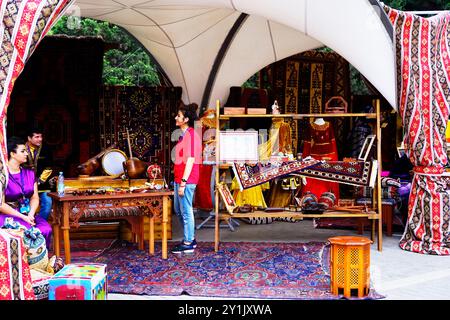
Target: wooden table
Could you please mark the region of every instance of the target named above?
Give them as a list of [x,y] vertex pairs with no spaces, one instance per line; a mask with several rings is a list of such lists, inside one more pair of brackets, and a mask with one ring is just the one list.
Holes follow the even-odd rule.
[[[138,246],[140,250],[144,250],[144,233],[143,220],[144,216],[149,216],[149,254],[154,255],[154,219],[160,217],[162,221],[162,258],[167,260],[167,229],[169,201],[169,197],[173,195],[173,191],[153,191],[142,193],[129,193],[96,195],[77,195],[67,194],[61,197],[53,192],[48,194],[53,200],[53,210],[51,215],[51,219],[53,230],[53,239],[55,254],[60,257],[60,230],[62,230],[65,255],[65,263],[69,264],[71,260],[70,247],[70,237],[69,235],[71,227],[79,228],[79,221],[100,220],[128,220],[132,225],[132,232],[138,236]],[[139,214],[128,215],[126,209],[132,207],[140,207]],[[107,210],[114,208],[125,208],[120,215],[115,215],[113,210]]]

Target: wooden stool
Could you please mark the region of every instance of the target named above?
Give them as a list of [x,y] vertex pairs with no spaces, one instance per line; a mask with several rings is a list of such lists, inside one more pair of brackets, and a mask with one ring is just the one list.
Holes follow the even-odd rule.
[[361,298],[369,294],[370,286],[370,246],[373,242],[365,237],[342,236],[327,239],[331,244],[330,268],[331,270],[331,291],[334,295],[338,295],[342,294],[348,298],[356,296]]

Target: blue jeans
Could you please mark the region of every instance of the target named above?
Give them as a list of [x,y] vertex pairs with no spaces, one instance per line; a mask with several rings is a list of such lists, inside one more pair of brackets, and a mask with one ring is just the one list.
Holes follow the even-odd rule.
[[178,194],[178,190],[180,185],[178,183],[174,183],[174,210],[181,223],[183,227],[183,240],[186,242],[190,242],[194,240],[195,224],[194,216],[193,211],[193,203],[196,184],[186,184],[184,195],[182,198]]
[[48,192],[41,192],[40,194],[39,192],[40,202],[40,207],[39,216],[40,216],[47,221],[50,215],[52,207],[52,197],[51,199],[48,195]]

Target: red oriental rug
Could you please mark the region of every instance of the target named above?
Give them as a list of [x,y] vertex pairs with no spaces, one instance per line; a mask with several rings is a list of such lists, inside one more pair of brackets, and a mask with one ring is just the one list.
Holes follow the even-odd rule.
[[373,187],[375,181],[377,169],[377,165],[372,161],[362,162],[364,161],[353,162],[333,161],[304,160],[300,161],[295,161],[283,162],[280,166],[272,163],[258,163],[254,164],[242,163],[233,163],[233,171],[242,190],[247,189],[274,179],[282,177],[291,174],[295,174],[324,181],[337,182],[344,184],[356,186],[368,186]]
[[[103,263],[107,264],[109,293],[169,296],[185,294],[195,296],[237,298],[323,300],[341,299],[342,297],[332,295],[330,291],[329,258],[329,246],[321,242],[299,243],[269,243],[235,242],[221,243],[219,252],[215,252],[213,242],[201,242],[193,254],[169,254],[168,260],[162,260],[160,248],[156,247],[156,256],[149,256],[147,251],[137,250],[135,244],[117,241],[115,245],[101,253],[97,258],[76,258],[75,260]],[[368,299],[384,298],[371,289]]]
[[[70,240],[71,246],[71,257],[73,261],[81,259],[81,260],[75,262],[80,262],[84,259],[89,259],[97,257],[102,253],[113,245],[118,240],[114,239],[85,239],[81,240]],[[64,257],[64,248],[61,244],[61,257]],[[49,253],[50,258],[54,253],[52,248],[50,248]]]

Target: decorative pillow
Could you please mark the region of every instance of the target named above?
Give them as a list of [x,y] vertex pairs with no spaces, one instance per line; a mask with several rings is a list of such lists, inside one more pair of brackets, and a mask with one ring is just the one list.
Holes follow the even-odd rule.
[[323,210],[326,210],[335,206],[336,202],[336,196],[331,192],[324,192],[320,197],[318,202],[321,206]]
[[313,206],[316,206],[318,202],[317,196],[310,192],[306,192],[300,199],[296,198],[295,199],[297,203],[298,206],[303,210],[305,210]]
[[48,299],[49,287],[49,279],[53,278],[52,277],[52,274],[47,273],[40,270],[32,269],[30,269],[30,271],[32,282],[33,290],[37,300],[44,300]]
[[25,231],[23,239],[25,247],[27,247],[28,261],[29,265],[31,269],[47,270],[47,267],[49,263],[48,253],[46,245],[45,239],[40,230],[34,227],[32,227]]

